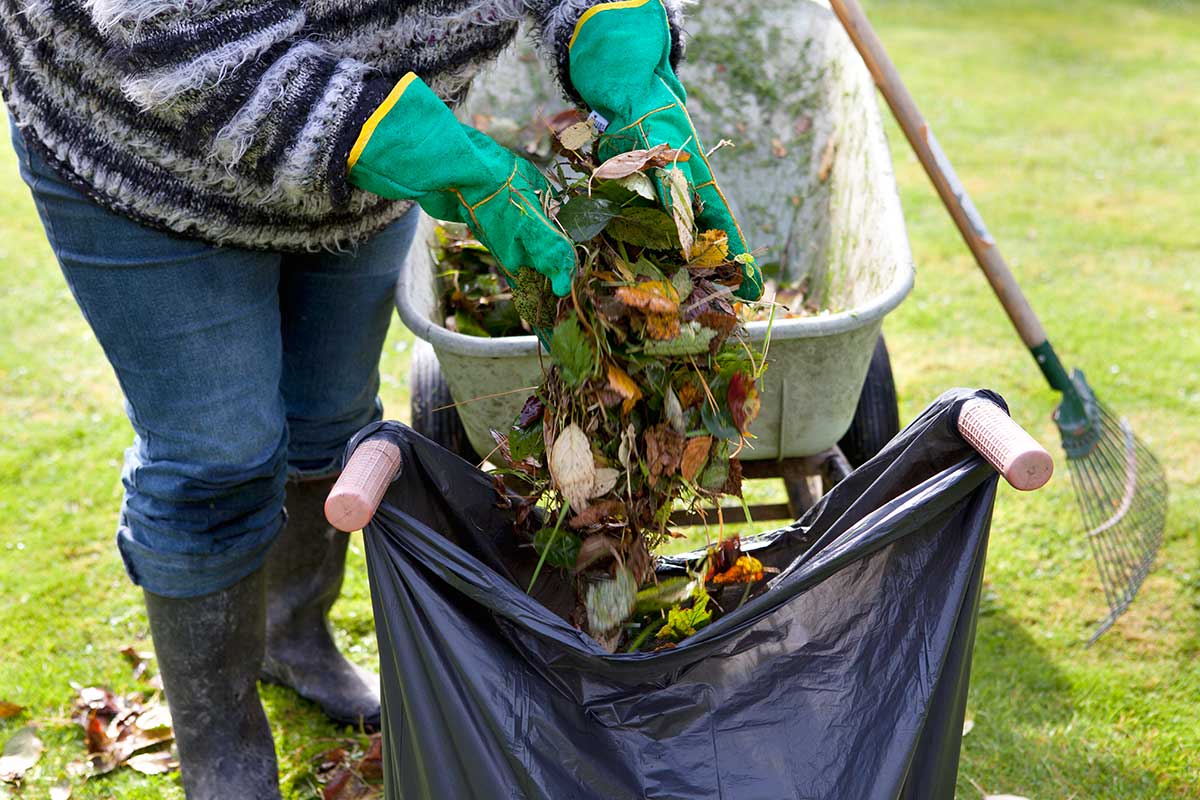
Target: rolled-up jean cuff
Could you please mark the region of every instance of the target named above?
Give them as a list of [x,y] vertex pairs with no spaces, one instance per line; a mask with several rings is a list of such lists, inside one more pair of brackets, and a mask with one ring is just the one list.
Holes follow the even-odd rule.
[[249,532],[238,538],[237,546],[216,554],[163,553],[152,550],[136,540],[128,527],[123,524],[118,529],[117,544],[127,572],[132,582],[153,594],[175,598],[199,597],[228,588],[262,567],[272,544],[282,528],[285,518],[281,512],[273,523],[257,531]]

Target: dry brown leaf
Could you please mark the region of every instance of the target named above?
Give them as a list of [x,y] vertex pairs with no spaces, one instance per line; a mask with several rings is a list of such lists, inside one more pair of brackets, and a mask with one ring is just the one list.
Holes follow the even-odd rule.
[[615,487],[621,473],[615,469],[607,467],[603,467],[595,469],[595,475],[594,484],[592,488],[591,497],[594,498],[600,497],[612,491]]
[[130,768],[142,774],[149,775],[155,775],[164,774],[178,768],[178,762],[173,760],[169,751],[164,750],[153,752],[135,754],[124,763]]
[[629,307],[636,308],[652,314],[678,314],[679,300],[678,293],[670,282],[662,281],[645,281],[634,286],[627,286],[619,287],[615,293],[616,298]]
[[775,157],[780,159],[786,157],[788,152],[787,149],[782,141],[779,137],[774,137],[771,141],[772,152]]
[[382,778],[383,773],[382,764],[382,744],[381,735],[377,733],[371,736],[371,743],[367,751],[358,762],[357,771],[363,778],[374,779]]
[[24,707],[7,701],[0,701],[0,719],[6,719],[14,717],[18,715],[24,711]]
[[580,572],[599,561],[612,557],[617,551],[618,541],[601,533],[589,537],[581,543],[575,566],[575,571]]
[[652,479],[660,477],[670,477],[679,469],[684,447],[684,436],[678,433],[667,423],[660,423],[647,430],[643,436],[646,452],[646,461]]
[[647,314],[646,319],[645,333],[649,338],[659,341],[668,341],[677,337],[681,331],[681,322],[678,315],[674,313],[668,314]]
[[19,782],[27,771],[37,763],[45,749],[43,744],[37,735],[34,727],[28,726],[18,730],[5,744],[0,760],[0,781],[11,783]]
[[589,144],[592,140],[595,129],[591,123],[585,120],[570,125],[558,133],[558,138],[563,147],[568,150],[577,151]]
[[607,371],[608,379],[608,386],[622,398],[623,402],[622,412],[627,415],[643,395],[642,391],[635,381],[619,366],[615,364],[610,364]]
[[681,250],[685,259],[690,259],[693,245],[695,223],[691,188],[682,170],[674,166],[666,171],[666,184],[669,201],[670,212],[675,222],[681,245]]
[[667,144],[663,143],[648,149],[631,150],[611,157],[593,171],[591,179],[620,179],[647,168],[663,166],[678,161],[686,161],[691,157],[688,153],[670,148]]
[[703,231],[695,243],[690,265],[704,267],[716,267],[728,260],[728,234],[724,231],[717,229]]
[[[679,387],[678,395],[681,405],[686,409],[695,407],[703,400],[704,394],[695,380],[688,380]],[[702,321],[702,324],[711,327]]]
[[685,445],[681,461],[680,472],[684,479],[690,482],[695,480],[707,462],[712,442],[712,436],[702,436],[689,439]]
[[571,423],[561,431],[554,443],[548,458],[548,467],[555,484],[569,504],[577,513],[586,509],[595,483],[595,464],[587,436],[577,424]]

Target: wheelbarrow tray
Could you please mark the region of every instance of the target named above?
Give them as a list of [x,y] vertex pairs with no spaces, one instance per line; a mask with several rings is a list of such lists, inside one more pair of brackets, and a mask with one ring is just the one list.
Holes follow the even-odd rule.
[[[747,323],[748,340],[759,347],[770,336],[768,367],[762,383],[762,412],[752,427],[753,446],[742,453],[743,460],[781,459],[814,455],[834,446],[849,428],[884,316],[902,301],[913,284],[912,259],[873,84],[849,40],[828,10],[813,3],[709,2],[689,20],[688,60],[681,70],[693,119],[705,142],[734,141],[712,159],[751,246],[766,248],[759,261],[779,264],[780,273],[808,284],[808,298],[829,311],[814,316]],[[531,389],[541,382],[543,368],[536,337],[480,338],[445,329],[437,285],[437,266],[429,247],[416,246],[403,267],[397,289],[397,309],[406,326],[433,347],[472,446],[482,455],[495,448],[490,432],[510,426]],[[557,110],[564,104],[540,62],[517,47],[478,80],[459,115],[482,125],[499,118],[528,119],[531,109]],[[431,240],[432,222],[423,221],[425,242]]]

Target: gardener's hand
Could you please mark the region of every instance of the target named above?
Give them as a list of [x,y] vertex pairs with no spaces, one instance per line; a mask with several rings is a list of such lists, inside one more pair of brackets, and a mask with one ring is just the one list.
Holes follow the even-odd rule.
[[568,295],[576,262],[572,242],[546,217],[538,193],[549,191],[546,181],[534,165],[510,152],[486,135],[460,123],[450,110],[419,77],[409,72],[365,124],[349,156],[349,181],[358,187],[392,199],[414,200],[434,218],[464,222],[504,268],[512,282],[521,267],[530,267],[547,276],[556,295]]
[[[607,120],[608,126],[599,140],[599,156],[603,159],[628,150],[647,148],[664,143],[687,152],[691,158],[678,164],[703,205],[697,219],[700,229],[719,229],[726,232],[731,253],[742,257],[744,279],[735,294],[745,300],[758,300],[763,288],[761,273],[748,251],[741,230],[712,174],[705,152],[685,107],[686,93],[670,65],[671,33],[666,12],[661,0],[631,0],[593,6],[580,17],[569,45],[569,72],[571,81],[585,103]],[[657,181],[660,199],[665,207],[670,207],[670,195],[661,181]]]

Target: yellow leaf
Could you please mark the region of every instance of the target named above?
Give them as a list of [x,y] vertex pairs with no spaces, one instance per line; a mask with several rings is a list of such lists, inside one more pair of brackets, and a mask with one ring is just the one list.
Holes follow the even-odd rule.
[[681,331],[681,323],[678,315],[674,313],[668,314],[647,314],[646,319],[646,333],[651,339],[659,341],[668,341],[677,337]]
[[608,375],[609,387],[623,398],[623,413],[628,413],[643,395],[641,389],[631,377],[619,366],[612,364],[608,366]]
[[728,260],[728,234],[723,231],[714,229],[704,231],[698,238],[694,246],[693,255],[690,261],[692,265],[704,267],[716,267]]
[[640,309],[648,313],[657,314],[672,314],[678,312],[679,296],[673,285],[665,281],[646,281],[633,286],[627,286],[618,288],[615,293],[616,298],[627,306]]

